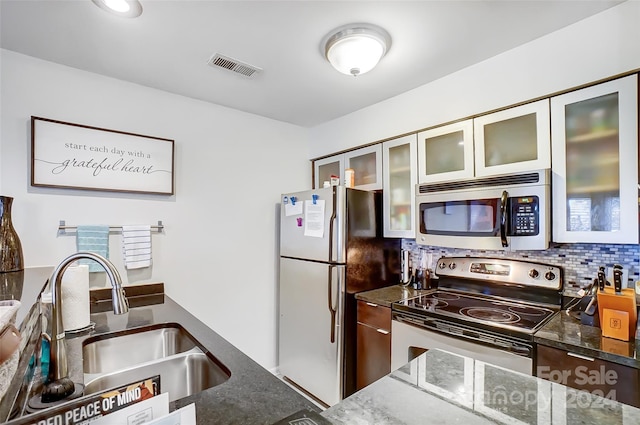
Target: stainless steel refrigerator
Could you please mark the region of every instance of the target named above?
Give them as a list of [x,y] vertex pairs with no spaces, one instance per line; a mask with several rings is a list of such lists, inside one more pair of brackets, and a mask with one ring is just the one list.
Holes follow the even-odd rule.
[[328,406],[335,404],[355,391],[356,363],[356,292],[397,284],[399,276],[400,239],[382,238],[381,193],[334,186],[310,191],[283,194],[281,198],[279,308],[279,371],[286,379]]

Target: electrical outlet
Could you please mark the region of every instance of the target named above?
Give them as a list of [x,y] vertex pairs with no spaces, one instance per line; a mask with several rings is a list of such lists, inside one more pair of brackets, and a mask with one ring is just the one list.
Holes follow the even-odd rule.
[[[629,286],[629,267],[627,266],[623,266],[622,281],[622,288],[632,287],[633,286]],[[613,286],[613,267],[607,267],[606,270],[607,281]]]

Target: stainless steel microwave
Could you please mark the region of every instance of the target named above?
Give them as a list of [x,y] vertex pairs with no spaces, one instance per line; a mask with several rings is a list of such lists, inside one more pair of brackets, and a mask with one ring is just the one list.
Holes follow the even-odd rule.
[[510,250],[543,250],[548,248],[550,236],[550,170],[546,169],[521,173],[455,181],[416,185],[417,231],[416,242],[421,245],[471,249]]

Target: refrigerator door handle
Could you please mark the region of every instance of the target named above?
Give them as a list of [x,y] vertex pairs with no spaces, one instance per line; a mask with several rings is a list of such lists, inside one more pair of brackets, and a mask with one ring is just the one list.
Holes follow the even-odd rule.
[[335,266],[329,264],[328,271],[328,280],[327,278],[328,286],[328,308],[331,316],[331,320],[330,327],[331,325],[330,340],[331,343],[335,343],[335,339],[336,317],[337,311],[334,307],[333,296],[333,271]]
[[336,208],[337,196],[336,189],[334,186],[333,191],[333,208],[332,213],[329,220],[329,257],[328,261],[330,262],[334,261],[333,255],[334,239],[334,227],[337,215],[336,214]]

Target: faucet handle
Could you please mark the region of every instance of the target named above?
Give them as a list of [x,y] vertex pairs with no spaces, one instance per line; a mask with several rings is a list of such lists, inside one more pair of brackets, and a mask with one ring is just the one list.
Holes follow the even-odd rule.
[[112,287],[112,301],[114,314],[123,314],[129,312],[129,305],[128,300],[126,297],[125,290],[121,286],[117,287]]

